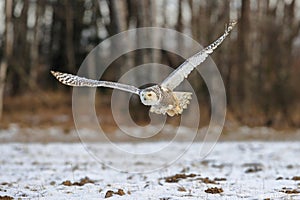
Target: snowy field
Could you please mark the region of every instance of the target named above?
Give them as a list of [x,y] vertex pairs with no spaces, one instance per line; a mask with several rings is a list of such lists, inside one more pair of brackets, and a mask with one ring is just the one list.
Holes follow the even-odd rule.
[[[119,199],[223,199],[300,199],[300,142],[219,142],[208,156],[202,159],[199,155],[199,148],[202,143],[196,142],[182,156],[169,166],[165,166],[163,162],[170,160],[170,151],[161,151],[153,157],[133,156],[128,159],[120,157],[119,152],[108,143],[89,143],[84,146],[80,143],[51,143],[47,144],[35,143],[4,143],[0,145],[0,197],[8,197],[27,199],[100,199],[104,198]],[[165,142],[150,142],[148,143],[117,143],[118,148],[130,149],[142,152],[160,148]],[[155,169],[151,172],[145,173],[133,173],[119,172],[120,167],[135,172],[145,169]],[[187,143],[172,142],[172,149],[183,151]],[[102,163],[96,156],[100,156],[104,159]],[[155,170],[159,168],[158,161],[162,164],[159,170]]]

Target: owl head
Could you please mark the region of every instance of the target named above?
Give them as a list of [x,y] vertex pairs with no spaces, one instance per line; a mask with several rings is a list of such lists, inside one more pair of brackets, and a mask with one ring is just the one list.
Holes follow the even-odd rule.
[[143,104],[146,105],[155,105],[159,103],[161,99],[161,91],[158,85],[154,85],[154,86],[146,88],[142,90],[141,90],[140,94],[140,98]]

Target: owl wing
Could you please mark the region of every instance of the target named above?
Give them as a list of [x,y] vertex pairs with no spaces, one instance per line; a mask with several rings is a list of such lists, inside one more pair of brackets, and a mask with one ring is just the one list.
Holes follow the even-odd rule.
[[173,90],[186,78],[187,78],[190,73],[199,65],[203,62],[204,62],[207,57],[220,45],[229,34],[230,32],[236,24],[238,22],[234,21],[231,21],[226,28],[224,34],[218,38],[218,39],[208,46],[188,59],[183,63],[174,71],[162,82],[161,86],[167,88],[171,90]]
[[133,86],[115,82],[103,81],[101,81],[89,79],[66,73],[51,71],[51,72],[56,79],[62,83],[69,86],[82,87],[106,87],[120,90],[132,93],[137,94],[139,95],[140,89],[137,88]]

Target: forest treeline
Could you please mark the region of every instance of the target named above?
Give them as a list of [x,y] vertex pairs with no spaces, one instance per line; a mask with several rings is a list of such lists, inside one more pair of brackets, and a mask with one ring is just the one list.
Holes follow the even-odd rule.
[[[189,35],[201,44],[207,45],[219,36],[224,30],[224,25],[231,19],[238,19],[237,28],[232,34],[212,56],[220,71],[226,88],[228,108],[237,120],[243,123],[263,125],[270,125],[283,122],[293,126],[300,126],[299,84],[300,64],[300,9],[299,0],[262,0],[164,0],[160,1],[152,0],[25,0],[6,0],[1,3],[0,52],[1,65],[0,72],[0,98],[7,96],[17,97],[25,93],[35,93],[41,91],[56,91],[62,89],[49,73],[50,70],[58,70],[72,73],[76,73],[87,54],[102,41],[113,35],[132,28],[152,26],[170,28]],[[182,62],[180,58],[162,51],[137,51],[132,57],[132,66],[147,62],[147,54],[155,53],[159,62],[175,67]],[[206,94],[199,99],[209,105],[209,96],[203,83],[198,79],[193,79],[193,73],[189,80],[196,82],[196,89],[199,94]],[[111,81],[120,76],[120,68],[112,68],[107,75]]]

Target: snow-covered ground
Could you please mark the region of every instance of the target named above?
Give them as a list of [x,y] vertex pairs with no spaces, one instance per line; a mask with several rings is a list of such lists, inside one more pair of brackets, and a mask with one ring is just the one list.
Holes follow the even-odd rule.
[[[201,159],[199,152],[202,143],[196,142],[184,153],[184,151],[188,144],[183,142],[174,142],[170,144],[163,142],[150,142],[148,143],[116,143],[117,148],[108,143],[51,143],[47,144],[35,143],[4,143],[0,145],[0,197],[4,196],[25,199],[99,199],[107,197],[111,199],[242,199],[300,199],[300,150],[300,142],[219,142],[208,156]],[[172,152],[161,150],[158,154],[148,155],[166,145],[171,146],[174,151],[183,153],[182,158],[172,157]],[[125,157],[118,149],[132,150],[137,156]],[[154,171],[146,173],[137,173],[119,172],[125,170],[132,172],[138,172],[144,169]]]

